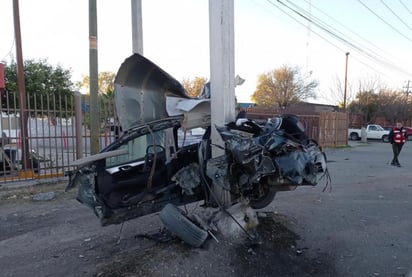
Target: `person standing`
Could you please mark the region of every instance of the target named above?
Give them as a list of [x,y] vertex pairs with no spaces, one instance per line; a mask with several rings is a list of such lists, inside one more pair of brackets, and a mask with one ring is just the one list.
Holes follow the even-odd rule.
[[393,158],[391,164],[392,165],[396,166],[401,167],[398,158],[403,146],[406,141],[407,136],[406,135],[406,130],[403,126],[401,122],[396,122],[396,127],[391,130],[389,134],[389,141],[392,145],[393,154]]

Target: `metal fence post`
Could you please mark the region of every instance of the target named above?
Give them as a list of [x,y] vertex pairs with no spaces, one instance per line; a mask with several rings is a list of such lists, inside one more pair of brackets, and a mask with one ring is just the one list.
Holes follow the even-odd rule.
[[74,93],[75,101],[75,124],[76,148],[76,158],[79,159],[83,157],[83,153],[82,126],[83,119],[82,115],[81,102],[81,94],[78,90]]

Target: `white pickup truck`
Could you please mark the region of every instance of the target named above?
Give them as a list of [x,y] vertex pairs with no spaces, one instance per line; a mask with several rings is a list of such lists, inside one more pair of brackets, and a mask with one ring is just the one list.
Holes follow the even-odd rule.
[[[367,139],[381,140],[384,142],[389,142],[389,130],[386,130],[381,126],[377,124],[370,124],[366,126],[365,130],[365,134]],[[348,131],[348,135],[349,139],[354,140],[360,140],[362,137],[362,129],[355,129],[349,128]]]

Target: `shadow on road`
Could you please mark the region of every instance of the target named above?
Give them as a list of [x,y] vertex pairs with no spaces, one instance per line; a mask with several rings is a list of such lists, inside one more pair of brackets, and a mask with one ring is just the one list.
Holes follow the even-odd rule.
[[324,254],[318,253],[316,257],[311,256],[306,250],[298,247],[296,242],[300,240],[298,235],[286,227],[286,218],[273,213],[260,213],[258,231],[261,243],[254,243],[244,237],[233,238],[229,240],[220,238],[218,242],[210,238],[201,249],[196,249],[186,245],[177,239],[163,243],[158,243],[149,248],[131,253],[118,253],[112,262],[100,265],[95,276],[130,276],[137,274],[136,276],[336,276],[332,261]]

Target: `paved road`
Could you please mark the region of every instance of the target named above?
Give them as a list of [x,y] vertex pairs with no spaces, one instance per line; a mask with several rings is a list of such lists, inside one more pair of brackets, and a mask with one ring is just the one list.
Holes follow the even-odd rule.
[[412,146],[410,142],[405,145],[400,157],[402,168],[390,166],[391,154],[391,148],[389,144],[379,142],[366,144],[350,142],[352,148],[333,150],[327,150],[328,165],[332,179],[332,191],[322,192],[322,186],[311,188],[299,188],[293,192],[279,193],[271,208],[288,215],[294,230],[303,238],[300,243],[308,248],[312,255],[325,254],[331,258],[336,269],[340,276],[403,276],[412,270]]
[[[20,188],[20,195],[12,190],[0,190],[0,276],[125,276],[184,276],[281,276],[404,276],[412,270],[412,145],[406,144],[400,158],[403,168],[390,166],[391,145],[379,142],[364,144],[351,142],[352,147],[326,150],[332,183],[331,191],[322,184],[315,187],[302,187],[290,192],[280,192],[275,200],[265,211],[279,216],[286,228],[273,225],[273,232],[288,234],[286,243],[284,238],[256,249],[246,248],[244,252],[234,250],[231,244],[217,244],[212,239],[204,249],[193,250],[174,244],[160,246],[152,241],[134,238],[137,233],[152,231],[161,227],[158,217],[153,215],[131,221],[123,226],[100,227],[92,212],[74,200],[75,193],[63,193],[59,184],[47,187],[57,193],[57,197],[51,201],[31,202],[29,196],[43,188]],[[286,248],[298,249],[298,255]],[[110,270],[117,268],[116,274]]]

